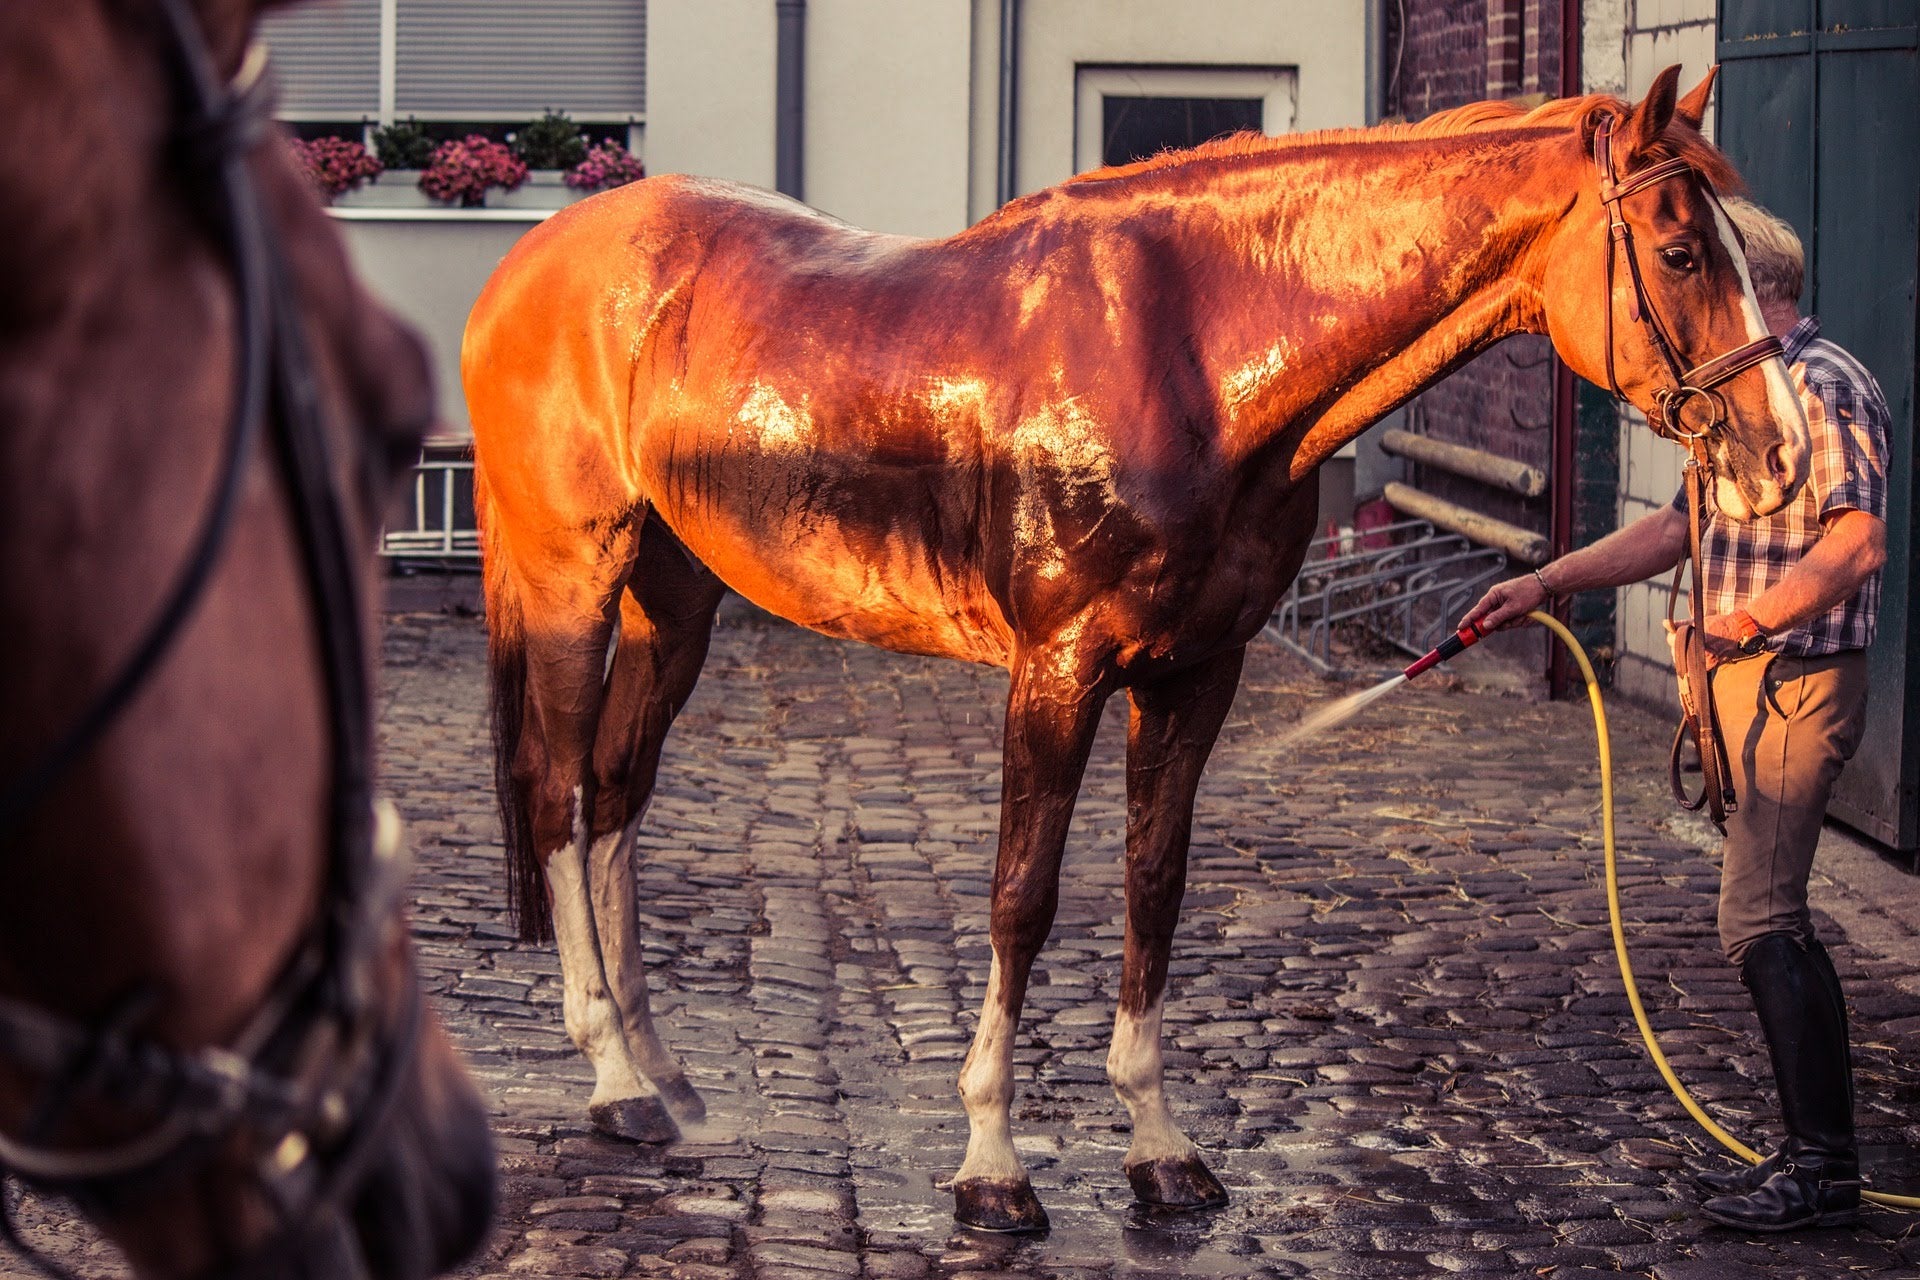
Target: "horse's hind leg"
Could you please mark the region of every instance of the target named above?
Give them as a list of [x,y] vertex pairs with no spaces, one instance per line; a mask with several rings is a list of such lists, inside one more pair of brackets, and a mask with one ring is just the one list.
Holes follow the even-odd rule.
[[1061,646],[1027,651],[1015,661],[1006,719],[1000,840],[991,898],[992,965],[978,1030],[959,1077],[959,1090],[969,1115],[970,1133],[966,1156],[954,1182],[957,1220],[989,1231],[1043,1231],[1049,1223],[1011,1140],[1009,1111],[1013,1093],[1013,1045],[1032,963],[1049,933],[1057,905],[1059,867],[1072,811],[1107,690],[1104,680],[1077,654]]
[[619,1010],[626,1046],[634,1067],[658,1090],[677,1121],[690,1125],[704,1119],[705,1107],[653,1027],[638,921],[634,836],[652,795],[665,736],[692,691],[706,657],[715,610],[726,588],[688,555],[664,528],[654,522],[643,531],[639,556],[622,602],[620,629],[593,754],[597,785],[587,866],[592,910],[605,976]]
[[603,956],[604,943],[591,896],[588,838],[598,788],[591,754],[604,703],[607,660],[617,606],[634,554],[634,536],[628,531],[611,546],[586,546],[517,563],[517,598],[524,621],[526,663],[525,722],[514,751],[513,775],[529,809],[533,849],[541,859],[562,966],[564,1019],[570,1036],[595,1069],[596,1083],[589,1104],[589,1116],[601,1130],[640,1141],[671,1141],[679,1132],[658,1093],[636,1068],[628,1046],[624,1020]]
[[1138,1200],[1151,1205],[1179,1208],[1207,1208],[1226,1203],[1226,1193],[1171,1116],[1164,1097],[1161,1034],[1163,999],[1172,939],[1183,895],[1194,799],[1200,775],[1237,689],[1244,649],[1235,649],[1157,685],[1133,689],[1127,760],[1128,814],[1126,881],[1127,921],[1120,1002],[1108,1062],[1109,1080],[1131,1114],[1134,1134],[1124,1167]]

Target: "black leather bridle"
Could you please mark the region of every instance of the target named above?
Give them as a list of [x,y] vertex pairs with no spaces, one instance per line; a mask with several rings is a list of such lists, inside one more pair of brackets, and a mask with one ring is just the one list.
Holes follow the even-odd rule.
[[[1624,400],[1615,372],[1614,293],[1617,258],[1625,256],[1633,289],[1629,316],[1645,328],[1673,383],[1656,389],[1648,423],[1657,434],[1682,444],[1690,454],[1684,471],[1689,510],[1689,556],[1693,565],[1689,620],[1674,623],[1671,616],[1683,564],[1677,567],[1668,606],[1683,712],[1670,750],[1670,788],[1677,803],[1686,810],[1703,809],[1724,835],[1725,818],[1738,809],[1732,774],[1713,699],[1704,637],[1705,601],[1701,554],[1702,520],[1713,466],[1708,444],[1726,422],[1725,402],[1715,388],[1742,372],[1785,355],[1782,341],[1770,334],[1688,368],[1646,288],[1622,205],[1624,198],[1672,178],[1691,177],[1717,206],[1718,198],[1708,180],[1683,158],[1669,158],[1617,179],[1612,150],[1613,117],[1604,115],[1597,125],[1592,146],[1600,197],[1609,219],[1606,258],[1606,366],[1610,391]],[[1695,743],[1703,779],[1700,796],[1689,796],[1683,778],[1682,746],[1689,736]],[[1707,420],[1696,428],[1685,421],[1688,403],[1697,400],[1706,407]]]
[[[1658,434],[1684,444],[1695,457],[1706,462],[1705,443],[1726,421],[1725,405],[1715,388],[1746,370],[1785,354],[1780,339],[1768,334],[1689,368],[1682,361],[1677,344],[1648,292],[1634,248],[1632,232],[1621,207],[1625,198],[1667,180],[1691,176],[1710,200],[1718,201],[1710,182],[1684,158],[1668,158],[1618,179],[1612,153],[1613,117],[1604,115],[1596,126],[1593,144],[1600,198],[1608,217],[1605,306],[1607,378],[1613,395],[1625,400],[1615,373],[1614,299],[1616,260],[1624,255],[1633,289],[1629,316],[1646,329],[1650,342],[1668,370],[1673,385],[1656,389],[1649,421]],[[1706,424],[1694,430],[1684,420],[1687,403],[1697,398],[1705,402],[1709,415]]]
[[[158,19],[176,89],[178,167],[210,196],[210,228],[229,258],[235,282],[239,360],[215,491],[183,569],[158,613],[115,676],[33,765],[0,787],[0,849],[17,840],[25,820],[119,718],[166,657],[203,596],[229,537],[240,485],[265,427],[289,501],[323,661],[329,724],[328,858],[321,910],[243,1031],[228,1045],[179,1051],[138,1034],[155,993],[134,990],[97,1021],[87,1024],[17,1000],[0,999],[0,1059],[44,1083],[24,1132],[0,1135],[0,1236],[52,1276],[69,1274],[19,1241],[3,1196],[7,1177],[68,1196],[87,1211],[129,1205],[242,1149],[255,1153],[253,1177],[275,1226],[247,1257],[217,1264],[207,1277],[270,1277],[318,1266],[323,1274],[356,1275],[364,1270],[342,1209],[381,1145],[419,1041],[422,1002],[410,972],[403,978],[399,1009],[382,1010],[376,989],[406,879],[395,820],[376,819],[371,784],[371,718],[356,540],[338,494],[298,298],[261,206],[251,157],[271,118],[272,95],[264,52],[255,47],[231,87],[221,81],[188,0],[157,0]],[[77,1102],[103,1100],[121,1115],[154,1117],[140,1135],[107,1146],[57,1146],[51,1139]]]

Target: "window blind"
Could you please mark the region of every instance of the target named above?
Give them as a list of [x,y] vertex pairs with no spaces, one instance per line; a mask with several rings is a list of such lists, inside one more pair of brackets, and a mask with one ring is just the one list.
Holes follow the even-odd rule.
[[446,0],[397,0],[396,107],[398,114],[434,118],[508,119],[534,116],[549,108],[580,118],[628,119],[645,108],[646,0]]
[[280,114],[286,118],[355,119],[376,114],[378,108],[380,52],[380,0],[330,0],[326,2],[270,12],[262,22],[261,33],[271,52],[281,91]]

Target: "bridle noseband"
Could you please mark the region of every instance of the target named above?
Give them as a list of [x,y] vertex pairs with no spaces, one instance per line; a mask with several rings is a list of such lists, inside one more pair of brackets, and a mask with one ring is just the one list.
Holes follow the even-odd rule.
[[[1602,116],[1594,131],[1593,154],[1599,185],[1599,196],[1608,217],[1605,296],[1607,384],[1616,398],[1625,399],[1617,379],[1615,364],[1614,303],[1616,260],[1624,253],[1633,289],[1630,318],[1644,327],[1674,384],[1654,391],[1654,409],[1647,419],[1657,434],[1685,445],[1698,463],[1710,468],[1705,443],[1726,421],[1725,403],[1715,388],[1739,374],[1785,353],[1781,340],[1769,334],[1687,369],[1669,329],[1661,318],[1648,291],[1634,249],[1632,231],[1622,212],[1623,199],[1671,178],[1692,176],[1709,199],[1719,202],[1708,179],[1683,158],[1668,158],[1618,179],[1612,154],[1613,116]],[[1704,427],[1690,429],[1683,418],[1688,401],[1697,398],[1705,403],[1709,417]]]
[[[11,839],[52,789],[119,719],[165,658],[205,593],[229,537],[240,484],[265,424],[285,484],[324,665],[331,781],[327,864],[321,912],[239,1036],[226,1046],[181,1052],[138,1035],[154,993],[139,989],[91,1026],[13,999],[0,998],[0,1059],[45,1083],[24,1133],[0,1136],[0,1236],[51,1276],[68,1273],[18,1240],[3,1194],[12,1176],[99,1209],[135,1202],[243,1139],[259,1152],[253,1182],[278,1225],[246,1259],[204,1273],[226,1278],[279,1276],[316,1254],[335,1259],[335,1272],[357,1275],[362,1269],[339,1212],[383,1141],[420,1039],[421,999],[411,974],[403,976],[400,1008],[383,1011],[375,991],[406,879],[396,817],[372,803],[370,702],[355,538],[335,488],[320,396],[289,271],[264,216],[251,168],[252,151],[271,120],[272,94],[263,56],[253,51],[232,87],[222,84],[187,0],[157,0],[180,107],[175,140],[180,166],[211,186],[213,229],[232,261],[240,357],[215,491],[179,577],[128,658],[82,713],[29,768],[0,786],[0,843]],[[110,1100],[121,1114],[158,1116],[152,1128],[126,1141],[81,1149],[50,1145],[68,1110],[79,1100]]]

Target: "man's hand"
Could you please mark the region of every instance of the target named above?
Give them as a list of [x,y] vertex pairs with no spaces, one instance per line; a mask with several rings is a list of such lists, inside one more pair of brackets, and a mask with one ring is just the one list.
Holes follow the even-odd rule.
[[1743,653],[1741,647],[1742,629],[1732,621],[1730,614],[1717,614],[1707,617],[1700,629],[1707,652],[1707,664],[1710,669],[1724,662],[1740,657]]
[[1512,628],[1524,621],[1527,613],[1540,607],[1546,599],[1546,592],[1534,575],[1528,574],[1495,584],[1468,611],[1458,623],[1461,628],[1476,624],[1483,631]]

